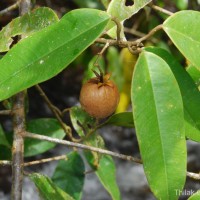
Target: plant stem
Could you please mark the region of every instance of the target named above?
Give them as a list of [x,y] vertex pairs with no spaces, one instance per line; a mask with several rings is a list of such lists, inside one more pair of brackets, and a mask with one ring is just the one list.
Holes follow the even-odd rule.
[[11,115],[12,113],[12,111],[10,110],[1,110],[0,113],[0,115]]
[[121,37],[120,37],[122,29],[122,27],[120,21],[116,18],[114,17],[110,20],[114,21],[117,27],[117,32],[116,30],[117,34],[117,41],[120,42],[121,41]]
[[158,11],[168,15],[170,16],[174,14],[174,13],[167,10],[158,6],[154,5],[149,5],[151,8]]
[[22,194],[22,190],[23,170],[23,166],[24,148],[24,144],[23,135],[25,131],[25,122],[24,103],[25,96],[24,92],[21,92],[14,96],[14,101],[13,108],[12,113],[13,111],[13,121],[14,133],[13,137],[12,156],[12,194],[11,199],[14,200],[21,200]]
[[24,162],[24,167],[30,166],[38,164],[40,164],[53,161],[62,160],[67,160],[67,156],[65,155],[59,155],[61,156],[50,157],[52,158],[47,158],[39,160],[29,162],[25,163]]
[[0,160],[0,166],[10,166],[12,163],[12,161],[6,160]]
[[[113,46],[118,46],[124,48],[126,47],[127,49],[128,47],[131,52],[132,53],[137,52],[137,50],[138,46],[139,48],[143,46],[142,45],[141,42],[145,40],[146,40],[157,32],[157,31],[162,29],[163,27],[163,25],[161,24],[159,25],[154,28],[148,33],[142,37],[136,40],[132,41],[122,41],[124,40],[119,41],[111,39],[99,38],[94,42],[99,43],[103,43],[109,45],[107,46],[115,45]],[[139,50],[138,50],[139,53],[141,51]]]
[[143,162],[140,159],[132,157],[133,156],[129,156],[122,154],[116,153],[108,150],[102,149],[95,147],[89,146],[82,144],[68,141],[59,139],[46,136],[32,133],[28,132],[26,132],[24,136],[25,137],[32,138],[40,140],[48,141],[53,143],[62,144],[70,147],[74,147],[91,151],[99,153],[108,155],[122,159],[135,162],[141,164]]
[[20,3],[20,1],[17,1],[16,3],[0,11],[0,16],[1,16],[13,10],[18,8]]
[[196,180],[200,180],[200,173],[196,174],[198,173],[188,172],[187,171],[187,176],[191,178]]
[[157,31],[162,29],[163,27],[163,25],[161,24],[152,29],[149,33],[144,36],[140,38],[135,41],[136,43],[140,43],[145,40],[147,39],[156,33]]
[[[25,128],[25,107],[24,109],[25,101],[25,91],[23,91],[14,96],[13,106],[12,110],[13,118],[13,125],[14,133],[13,137],[12,156],[12,188],[11,199],[14,200],[21,200],[22,198],[22,188],[23,172],[24,152],[24,141],[23,136],[26,131]],[[31,0],[20,0],[19,3],[19,11],[20,15],[23,15],[29,11],[31,7]],[[23,35],[20,37],[23,38]]]
[[62,115],[61,111],[51,103],[51,102],[42,89],[39,85],[34,86],[36,87],[36,88],[39,92],[42,97],[47,104],[50,109],[57,119],[64,131],[69,138],[73,141],[77,140],[73,138],[71,132],[71,128],[64,123],[61,118],[60,115]]

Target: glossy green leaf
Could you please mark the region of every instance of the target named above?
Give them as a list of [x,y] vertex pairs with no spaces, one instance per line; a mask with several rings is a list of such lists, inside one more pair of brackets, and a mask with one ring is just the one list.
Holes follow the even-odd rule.
[[34,10],[34,11],[21,16],[14,19],[0,31],[0,52],[8,51],[13,41],[12,37],[23,34],[25,38],[26,37],[30,36],[29,35],[46,27],[52,24],[53,24],[59,20],[55,12],[49,8],[43,7],[44,8],[39,8]]
[[6,147],[10,148],[11,146],[8,141],[6,137],[3,129],[0,123],[0,145],[6,146]]
[[81,198],[84,183],[85,173],[84,175],[85,170],[84,163],[80,155],[76,152],[72,152],[67,155],[67,158],[68,159],[59,161],[59,162],[54,172],[52,179],[54,183],[64,191],[71,196],[76,200],[80,200]]
[[94,169],[96,174],[104,187],[108,192],[111,196],[113,200],[120,200],[120,194],[118,186],[116,182],[116,171],[115,164],[111,156],[106,155],[102,155],[98,164],[98,166],[94,165],[95,161],[94,158],[91,153],[87,153],[86,156],[86,158],[91,167]]
[[[88,151],[84,151],[84,156],[85,154],[86,159],[91,167],[91,168],[95,170],[95,172],[99,179],[102,184],[109,194],[111,195],[112,199],[116,200],[120,199],[120,194],[119,189],[116,182],[116,173],[115,164],[112,158],[112,157],[105,155],[99,154],[95,152]],[[103,149],[105,148],[104,142],[103,138],[99,135],[95,133],[93,133],[88,139],[87,137],[85,141],[84,139],[84,144],[95,147]]]
[[38,173],[33,173],[29,175],[29,177],[34,183],[38,190],[41,197],[45,200],[73,200],[73,198],[69,195],[66,193],[61,189],[54,184],[51,179],[45,176]]
[[173,56],[166,51],[162,49],[158,48],[152,48],[150,47],[145,49],[147,51],[152,52],[161,57],[168,64],[176,79],[180,89],[183,101],[184,108],[185,128],[185,134],[187,138],[200,142],[200,108],[199,104],[200,100],[200,93],[197,87],[192,79],[188,74],[184,68],[179,64]]
[[[85,138],[83,142],[85,145],[99,148],[103,149],[105,148],[105,144],[103,139],[98,133],[94,132],[90,135],[90,136]],[[84,153],[87,159],[88,156],[92,158],[93,160],[92,165],[94,168],[98,168],[99,162],[102,156],[102,154],[96,152],[90,151],[84,151]]]
[[181,11],[176,13],[171,16],[164,22],[163,27],[165,31],[173,42],[181,52],[190,62],[193,65],[200,70],[200,59],[197,53],[198,52],[200,52],[200,36],[199,38],[200,32],[200,28],[199,30],[200,24],[200,12],[194,11]]
[[70,116],[72,124],[74,128],[80,137],[86,136],[85,135],[85,133],[88,133],[91,128],[95,125],[96,121],[96,120],[87,113],[80,107],[76,106],[72,107],[71,106],[70,112]]
[[18,92],[39,83],[49,79],[56,75],[69,65],[75,58],[98,38],[103,31],[109,20],[109,15],[102,11],[91,9],[77,9],[68,13],[57,23],[47,27],[40,31],[24,39],[14,46],[0,61],[0,101],[8,98]]
[[103,125],[110,125],[121,126],[131,128],[135,127],[134,126],[133,116],[132,112],[121,112],[123,113],[118,113],[111,116]]
[[197,191],[197,192],[188,198],[188,200],[199,200],[200,198],[200,190]]
[[175,0],[176,5],[178,9],[182,10],[187,9],[189,1],[188,3],[188,0]]
[[200,84],[200,70],[199,70],[193,66],[191,65],[189,65],[186,69],[189,74],[192,78],[198,87]]
[[107,55],[106,56],[108,64],[108,72],[111,73],[111,80],[113,80],[116,84],[119,90],[120,91],[121,91],[123,86],[124,80],[123,71],[122,64],[119,53],[117,49],[118,48],[113,47],[109,47],[107,51]]
[[[153,0],[134,0],[134,4],[131,6],[125,6],[126,0],[112,0],[109,5],[107,11],[108,15],[109,14],[113,17],[117,18],[121,23],[123,26],[124,21],[129,18],[133,15],[135,14],[141,9]],[[107,30],[109,30],[107,34],[114,38],[116,38],[117,37],[116,32],[116,25],[115,23],[111,21],[111,23],[110,21],[107,27]],[[123,32],[122,30],[121,35],[123,37],[124,37]]]
[[[59,139],[63,139],[65,135],[65,133],[56,119],[52,119],[43,118],[39,119],[33,120],[27,123],[27,131],[38,134],[45,135],[51,137],[57,138]],[[31,156],[37,155],[47,151],[55,147],[56,144],[44,141],[42,141],[30,138],[26,138],[25,141],[24,153],[26,157]]]
[[152,53],[148,52],[142,52],[138,60],[134,71],[131,90],[133,113],[136,132],[145,173],[152,191],[158,199],[165,200],[178,199],[178,194],[174,191],[178,190],[182,190],[185,182],[186,170],[186,145],[184,131],[184,120],[183,105],[180,91],[176,80],[167,63],[163,59]]

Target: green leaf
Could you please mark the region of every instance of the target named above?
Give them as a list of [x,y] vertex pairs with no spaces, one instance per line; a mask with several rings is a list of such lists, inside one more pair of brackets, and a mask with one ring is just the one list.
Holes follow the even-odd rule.
[[186,170],[186,145],[184,131],[184,117],[182,100],[179,88],[175,78],[168,65],[165,61],[153,53],[147,52],[141,53],[136,65],[133,76],[131,93],[132,99],[133,114],[137,137],[143,162],[144,170],[148,180],[151,190],[158,199],[168,200],[173,199],[178,199],[178,194],[174,191],[178,190],[182,190],[185,182]]
[[122,113],[118,113],[113,115],[104,123],[102,124],[105,125],[110,125],[121,126],[131,128],[135,127],[134,126],[133,116],[132,112],[120,112]]
[[200,70],[200,59],[198,55],[197,56],[197,52],[200,52],[200,36],[199,38],[200,32],[200,28],[199,30],[200,24],[200,12],[194,11],[181,11],[176,13],[171,16],[164,22],[163,27],[165,31],[176,46],[180,51],[190,62],[193,65]]
[[96,174],[104,187],[108,192],[111,196],[113,200],[120,200],[120,194],[118,186],[116,182],[116,173],[115,164],[111,156],[106,155],[102,155],[99,162],[98,167],[94,166],[94,162],[95,162],[94,158],[91,153],[87,153],[86,156],[86,158],[91,167],[94,169]]
[[86,136],[85,135],[85,133],[88,133],[92,127],[96,124],[96,120],[87,113],[80,107],[76,106],[70,108],[70,116],[72,124],[74,128],[80,137]]
[[[48,118],[42,118],[44,119],[39,119],[33,120],[27,123],[27,131],[38,134],[40,134],[55,138],[62,139],[64,138],[65,134],[64,130],[63,130],[57,120]],[[32,156],[43,153],[55,147],[57,145],[49,142],[26,138],[25,141],[25,147],[24,151],[25,157]]]
[[68,159],[59,161],[59,162],[54,172],[52,179],[54,183],[64,191],[71,196],[76,200],[82,199],[81,198],[84,183],[85,173],[84,175],[85,170],[84,163],[80,155],[76,152],[72,152],[65,157]]
[[29,178],[33,181],[39,192],[39,193],[44,200],[73,200],[73,198],[58,187],[53,183],[51,179],[45,176],[38,173],[33,173],[29,175]]
[[110,2],[110,0],[101,0],[101,3],[105,6],[103,7],[108,8],[108,6]]
[[197,192],[188,198],[188,200],[199,200],[200,198],[200,190],[197,191]]
[[188,5],[188,0],[175,0],[176,5],[178,9],[183,10],[187,9]]
[[8,141],[6,137],[2,127],[0,123],[0,145],[6,146],[6,147],[10,148],[11,146]]
[[186,69],[189,74],[197,85],[199,86],[200,84],[200,71],[198,69],[191,65],[189,65]]
[[[120,199],[120,194],[119,189],[116,182],[116,173],[115,164],[112,158],[112,157],[105,155],[99,154],[95,152],[88,151],[84,151],[84,154],[88,162],[92,169],[94,169],[97,176],[104,187],[108,192],[111,196],[113,200],[117,200]],[[84,140],[84,144],[95,147],[103,149],[105,148],[104,142],[103,138],[99,135],[95,133],[94,133],[86,140]]]
[[0,31],[0,52],[8,51],[13,41],[12,37],[23,34],[25,38],[26,37],[30,36],[29,35],[46,27],[52,24],[53,24],[59,20],[55,12],[49,8],[43,7],[44,8],[39,8],[30,13],[28,13],[20,17],[18,17],[14,19]]
[[190,139],[200,142],[200,117],[199,112],[200,114],[200,108],[199,104],[200,100],[200,93],[197,87],[190,76],[188,74],[184,68],[179,64],[173,56],[166,51],[162,49],[158,48],[154,48],[148,47],[150,48],[145,48],[146,51],[152,52],[161,57],[168,64],[176,79],[180,89],[183,101],[184,108],[185,128],[185,135]]
[[121,91],[123,86],[124,81],[123,72],[122,64],[119,58],[120,56],[118,51],[117,48],[113,47],[109,47],[107,53],[106,57],[108,62],[108,72],[111,73],[111,79],[115,82],[118,87],[119,91]]
[[[134,0],[134,4],[131,6],[125,6],[126,0],[112,0],[109,5],[107,11],[107,13],[111,15],[111,16],[117,18],[121,23],[123,28],[123,24],[125,20],[130,18],[131,16],[135,14],[141,9],[146,6],[146,5],[152,1],[153,0]],[[113,22],[109,22],[108,27],[107,25],[107,30],[110,30],[106,33],[109,35],[114,38],[116,38],[117,37],[116,32],[116,24]],[[122,38],[123,37],[125,36],[122,34],[123,30],[121,33]]]
[[40,31],[24,39],[14,46],[0,61],[0,101],[10,97],[20,91],[51,78],[56,75],[69,65],[74,59],[98,38],[103,31],[109,20],[109,15],[102,11],[91,9],[77,9],[68,13],[57,23],[47,27]]

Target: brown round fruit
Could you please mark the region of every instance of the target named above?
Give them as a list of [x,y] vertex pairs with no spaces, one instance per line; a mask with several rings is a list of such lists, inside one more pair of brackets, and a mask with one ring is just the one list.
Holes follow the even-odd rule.
[[88,81],[82,86],[80,94],[80,101],[81,105],[86,112],[90,115],[96,118],[103,118],[107,117],[112,114],[115,110],[119,102],[119,93],[117,87],[113,81],[109,80],[110,76],[111,75],[107,74],[105,76],[101,78],[100,76],[98,77],[93,78]]

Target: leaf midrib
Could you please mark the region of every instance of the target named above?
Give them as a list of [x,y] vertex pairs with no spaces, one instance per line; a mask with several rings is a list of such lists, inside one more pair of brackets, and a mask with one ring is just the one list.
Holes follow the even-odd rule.
[[[159,134],[161,143],[160,142],[162,151],[163,158],[164,168],[166,176],[167,194],[168,198],[169,196],[169,191],[168,180],[167,182],[168,178],[168,175],[166,167],[165,163],[166,165],[166,160],[164,154],[164,146],[162,141],[162,137],[161,134]],[[159,131],[160,133],[160,124],[158,118],[158,113],[157,109],[158,110],[155,101],[156,103],[156,99],[154,94],[153,85],[152,81],[150,81],[150,83],[152,90],[154,101],[153,101],[155,106],[157,123]],[[150,79],[151,80],[152,80],[151,77],[151,75],[149,71],[149,67],[147,67],[148,71],[147,69]],[[147,60],[145,55],[145,61],[147,66],[149,66]]]

